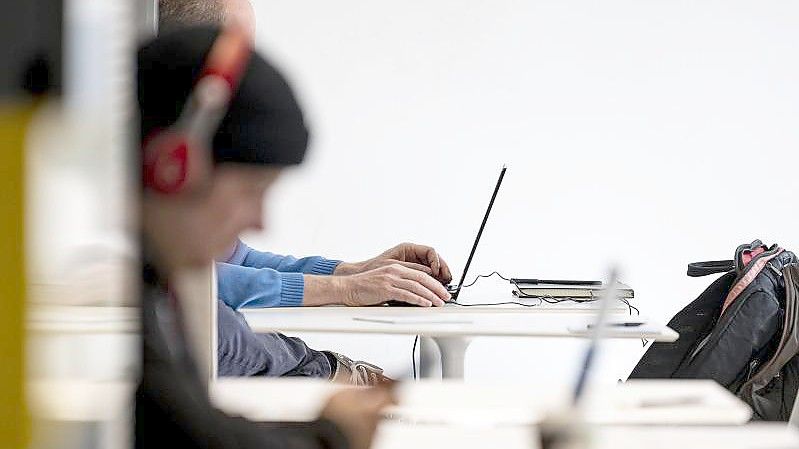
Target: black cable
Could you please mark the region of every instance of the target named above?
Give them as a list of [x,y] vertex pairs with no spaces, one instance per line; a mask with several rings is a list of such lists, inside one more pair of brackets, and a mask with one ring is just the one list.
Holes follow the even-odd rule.
[[563,297],[542,296],[538,297],[533,297],[543,302],[550,304],[558,304],[562,302],[586,303],[591,302],[595,302],[599,298],[585,298]]
[[640,313],[639,309],[631,304],[628,299],[622,298],[616,298],[620,301],[626,305],[630,310],[630,315],[632,315],[632,310],[635,310],[636,314],[636,315],[640,315]]
[[517,302],[512,301],[489,303],[478,303],[464,304],[453,301],[451,301],[446,304],[456,305],[461,307],[484,306],[507,305],[517,305],[527,307],[536,307],[541,305],[541,303],[533,304],[528,304]]
[[465,288],[470,287],[477,283],[477,281],[481,278],[488,278],[494,275],[495,275],[502,279],[510,282],[510,279],[503,276],[498,272],[497,271],[493,271],[493,272],[487,275],[477,275],[471,283],[462,286],[461,288]]
[[415,380],[417,379],[416,366],[415,356],[417,344],[419,340],[419,336],[417,335],[414,340],[412,352],[413,377],[414,381]]

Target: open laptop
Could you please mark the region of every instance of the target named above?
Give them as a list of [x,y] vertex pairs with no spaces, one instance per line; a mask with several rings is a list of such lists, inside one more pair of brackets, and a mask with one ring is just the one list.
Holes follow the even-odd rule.
[[[491,198],[475,239],[461,277],[459,283],[455,285],[450,284],[446,286],[447,289],[452,296],[448,303],[456,302],[464,283],[471,263],[474,256],[481,237],[504,177],[507,167],[503,165],[500,172],[499,177],[493,191]],[[400,301],[389,301],[385,304],[392,306],[412,306],[414,305]]]

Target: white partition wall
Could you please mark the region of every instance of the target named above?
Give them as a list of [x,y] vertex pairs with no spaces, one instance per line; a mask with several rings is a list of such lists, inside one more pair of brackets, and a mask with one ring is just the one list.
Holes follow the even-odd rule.
[[[756,238],[799,251],[799,209],[794,198],[799,182],[789,169],[799,164],[799,82],[799,61],[794,44],[799,37],[799,2],[579,0],[298,1],[253,0],[257,14],[257,44],[283,69],[298,92],[313,136],[306,164],[282,178],[269,198],[267,232],[243,237],[245,242],[258,249],[301,256],[315,254],[347,260],[364,260],[403,240],[435,245],[459,276],[500,166],[505,162],[509,169],[468,276],[498,272],[511,277],[594,279],[602,276],[609,260],[619,262],[643,315],[665,322],[709,285],[712,279],[685,276],[688,262],[730,258],[736,246]],[[572,376],[584,347],[576,341],[476,340],[467,354],[466,379],[533,380]],[[310,335],[307,343],[377,362],[395,376],[410,376],[412,339],[392,337],[365,340]],[[603,379],[612,382],[629,372],[644,346],[632,342],[607,351],[598,368]],[[509,292],[511,287],[495,278],[478,282]]]
[[179,275],[176,284],[176,289],[181,301],[182,314],[190,348],[204,379],[210,381],[216,377],[217,353],[217,334],[216,277],[213,265],[190,272],[184,272]]

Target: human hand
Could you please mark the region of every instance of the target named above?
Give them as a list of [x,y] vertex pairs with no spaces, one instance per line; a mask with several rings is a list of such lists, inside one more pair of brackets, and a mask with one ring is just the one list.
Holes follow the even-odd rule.
[[352,263],[340,263],[333,273],[343,275],[359,273],[395,263],[423,272],[443,283],[449,283],[452,279],[450,268],[433,247],[411,243],[401,243],[373,258],[362,262]]
[[368,449],[371,445],[377,426],[381,418],[380,411],[386,407],[396,403],[391,384],[382,384],[376,387],[365,389],[349,389],[337,393],[330,398],[322,411],[321,416],[335,423],[347,438],[352,449]]
[[424,272],[395,263],[361,273],[347,276],[335,277],[340,286],[339,296],[343,304],[350,306],[361,306],[376,305],[392,300],[396,300],[423,307],[438,306],[443,306],[445,301],[450,300],[450,294],[442,284]]

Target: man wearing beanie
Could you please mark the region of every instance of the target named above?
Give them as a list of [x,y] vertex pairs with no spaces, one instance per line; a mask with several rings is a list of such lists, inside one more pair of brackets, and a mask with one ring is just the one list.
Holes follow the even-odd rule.
[[[218,260],[218,373],[222,376],[303,376],[329,378],[333,381],[366,385],[385,380],[381,368],[366,362],[354,361],[343,355],[330,351],[318,351],[309,347],[301,340],[278,333],[254,334],[236,309],[243,307],[275,307],[335,305],[376,305],[392,298],[421,306],[440,306],[450,297],[442,284],[451,281],[450,269],[433,248],[410,243],[401,244],[367,261],[348,263],[316,256],[299,258],[258,251],[239,241],[230,252]],[[238,25],[252,34],[255,28],[255,18],[249,0],[159,0],[159,27],[164,32],[203,23],[225,23]]]
[[135,427],[136,447],[223,448],[369,448],[381,408],[393,401],[389,387],[344,391],[332,397],[316,421],[301,424],[257,423],[228,416],[213,407],[186,344],[180,298],[168,290],[170,281],[181,270],[204,266],[236,243],[236,236],[245,230],[262,228],[264,196],[284,168],[302,162],[307,144],[307,131],[293,93],[281,75],[257,53],[252,52],[237,32],[206,28],[181,30],[155,39],[138,52],[138,94],[141,118],[143,177],[142,207],[143,265],[142,307],[142,379],[136,394]]

